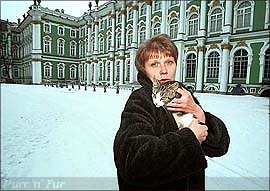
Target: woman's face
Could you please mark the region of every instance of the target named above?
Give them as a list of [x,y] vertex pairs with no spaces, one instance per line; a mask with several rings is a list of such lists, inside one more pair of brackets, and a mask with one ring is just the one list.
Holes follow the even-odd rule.
[[175,79],[176,67],[176,63],[173,57],[164,57],[163,55],[159,55],[156,57],[150,58],[149,60],[145,62],[145,69],[146,75],[153,83],[153,79],[155,78],[161,82],[159,83],[164,83],[168,81],[172,81]]

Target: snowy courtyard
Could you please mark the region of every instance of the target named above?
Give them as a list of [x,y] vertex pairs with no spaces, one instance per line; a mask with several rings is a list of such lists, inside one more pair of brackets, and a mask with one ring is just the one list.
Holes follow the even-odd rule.
[[[90,86],[85,92],[84,87],[66,88],[46,87],[42,85],[21,85],[1,84],[1,189],[63,189],[118,190],[116,174],[113,158],[113,142],[120,123],[120,117],[126,101],[131,93],[131,89],[120,89],[120,93],[116,95],[116,89],[108,88],[106,94],[100,86],[94,91]],[[201,93],[194,93],[205,110],[210,112],[222,119],[226,125],[230,134],[231,142],[228,153],[222,157],[216,158],[208,158],[208,167],[206,171],[206,190],[269,190],[269,98],[257,97],[249,95],[243,96],[235,96]],[[32,183],[37,180],[36,184]]]

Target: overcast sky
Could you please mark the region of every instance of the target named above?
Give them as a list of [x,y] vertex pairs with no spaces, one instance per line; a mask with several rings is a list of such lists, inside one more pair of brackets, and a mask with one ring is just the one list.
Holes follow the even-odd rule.
[[[1,6],[1,19],[6,20],[8,19],[10,21],[17,22],[18,17],[22,20],[23,16],[22,15],[28,11],[29,7],[29,6],[33,4],[33,1],[30,0],[26,1],[18,1],[4,0],[0,0]],[[85,0],[86,1],[60,1],[46,0],[42,0],[41,2],[41,6],[43,7],[47,7],[52,10],[59,9],[64,9],[66,14],[79,17],[80,16],[89,9],[88,5],[89,1]],[[107,1],[100,1],[99,4],[100,5],[106,2]],[[95,3],[96,2],[92,1],[92,2],[94,8]]]

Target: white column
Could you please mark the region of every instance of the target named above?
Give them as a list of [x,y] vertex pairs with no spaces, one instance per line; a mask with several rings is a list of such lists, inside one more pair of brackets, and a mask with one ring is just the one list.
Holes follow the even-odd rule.
[[110,63],[110,86],[113,86],[114,84],[114,70],[115,56],[114,51],[115,53],[115,33],[116,35],[115,30],[116,26],[115,13],[115,6],[116,2],[113,0],[112,1],[113,5],[112,8],[111,15],[110,19],[112,20],[112,36],[111,40],[112,39],[109,53],[110,59],[109,57]]
[[199,34],[198,32],[199,39],[197,39],[198,43],[198,58],[196,74],[196,91],[201,92],[203,91],[203,78],[204,52],[204,45],[206,36],[206,1],[204,0],[201,1],[200,12],[200,23]]
[[164,0],[162,1],[161,2],[162,15],[161,24],[161,33],[169,34],[168,33],[168,28],[167,30],[168,22],[168,2],[170,1],[166,1]]
[[148,39],[151,37],[151,10],[152,0],[146,1],[147,5],[146,6],[147,10],[146,11],[146,34],[145,38]]
[[[11,31],[8,23],[7,26],[8,24],[8,51],[7,49],[8,53],[7,51],[8,58],[12,58],[12,54],[11,49],[12,49],[11,36]],[[9,76],[12,80],[13,77],[12,76],[13,71],[12,73],[12,63],[9,63],[8,66],[8,70]]]
[[97,66],[98,62],[97,58],[98,50],[98,25],[99,21],[98,23],[98,19],[96,16],[95,21],[95,41],[94,46],[93,61],[94,66],[93,77],[93,83],[96,84],[97,84]]
[[42,52],[41,47],[41,16],[37,9],[33,12],[32,13],[32,40],[33,44],[32,45],[32,83],[35,84],[39,84],[42,82],[42,78],[41,71],[42,73],[41,62],[41,56]]
[[198,57],[197,61],[198,59],[196,74],[196,90],[197,92],[201,92],[203,89],[202,84],[203,86],[203,63],[204,57],[203,59],[204,55],[204,47],[200,46],[198,48]]
[[89,15],[87,27],[89,28],[87,28],[88,32],[88,37],[87,42],[88,46],[87,47],[86,60],[87,66],[86,64],[87,69],[86,73],[87,85],[90,85],[91,81],[90,68],[90,62],[91,52],[90,54],[92,45],[91,43],[92,29],[93,26],[91,24],[91,18]]
[[185,42],[181,41],[177,44],[176,44],[178,51],[178,57],[176,71],[176,75],[175,77],[176,81],[182,81],[183,74],[184,58],[184,43]]
[[177,65],[176,76],[176,80],[178,80],[182,82],[184,81],[184,64],[185,66],[184,57],[184,46],[185,26],[185,18],[186,5],[186,1],[180,1],[180,8],[178,28],[178,34],[179,44],[177,44],[178,52],[179,53],[178,58]]
[[114,84],[114,60],[112,60],[114,59],[110,60],[110,86],[113,86]]
[[133,8],[133,25],[132,42],[130,52],[130,77],[129,82],[132,83],[136,81],[137,72],[135,64],[135,60],[137,51],[137,46],[138,28],[137,24],[138,22],[138,10],[139,8],[137,4],[137,1],[133,1],[132,10]]
[[90,77],[91,77],[90,72],[91,72],[90,69],[90,63],[87,63],[86,68],[86,75],[87,81],[87,85],[90,85],[91,82]]
[[222,93],[226,94],[227,90],[228,83],[228,79],[229,63],[229,59],[230,45],[226,44],[225,44],[223,45],[222,46],[222,62],[221,69],[220,86],[220,93]]
[[253,56],[254,55],[250,54],[248,56],[248,62],[247,71],[246,84],[249,84],[250,82],[251,68],[252,60]]
[[204,66],[204,78],[203,82],[206,83],[207,81],[207,74],[208,62],[206,57],[204,60],[205,65]]
[[120,20],[122,20],[121,27],[121,36],[120,53],[120,80],[119,84],[122,85],[124,84],[124,79],[126,67],[124,66],[125,62],[123,61],[125,61],[125,57],[124,53],[125,49],[125,39],[126,35],[125,31],[126,23],[125,24],[126,16],[126,3],[124,0],[122,3],[121,15],[122,19]]
[[206,11],[206,0],[202,0],[201,2],[200,13],[200,25],[199,32],[198,36],[201,37],[201,36],[205,37],[206,33],[206,16],[207,18]]
[[232,31],[232,5],[233,1],[231,0],[226,0],[225,13],[225,20],[223,28],[223,33],[231,33]]

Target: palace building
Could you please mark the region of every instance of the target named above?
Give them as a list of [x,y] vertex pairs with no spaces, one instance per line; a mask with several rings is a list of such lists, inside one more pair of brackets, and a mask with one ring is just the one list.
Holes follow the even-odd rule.
[[102,84],[126,86],[137,84],[137,71],[135,67],[135,58],[138,47],[141,42],[157,34],[164,33],[168,34],[175,43],[179,52],[176,80],[183,82],[189,88],[197,92],[212,92],[226,94],[230,94],[238,84],[246,94],[263,95],[270,94],[270,60],[269,37],[270,26],[269,15],[269,8],[270,4],[268,0],[193,0],[181,1],[177,0],[165,1],[151,0],[129,1],[117,1],[111,0],[99,6],[97,0],[95,6],[86,7],[82,12],[82,16],[76,17],[66,14],[63,9],[52,10],[42,7],[42,3],[34,1],[21,20],[15,23],[1,20],[0,42],[1,82],[7,82],[40,84],[49,82],[56,83],[71,83]]

